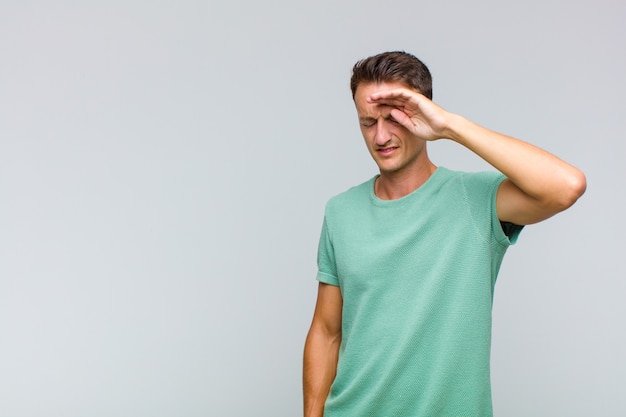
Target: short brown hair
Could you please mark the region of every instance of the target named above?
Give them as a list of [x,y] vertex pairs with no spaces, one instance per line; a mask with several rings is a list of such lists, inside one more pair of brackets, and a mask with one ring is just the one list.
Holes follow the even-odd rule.
[[426,65],[416,57],[403,51],[394,51],[390,52],[386,52],[363,59],[357,62],[353,68],[350,84],[353,99],[359,84],[365,83],[400,82],[411,88],[415,89],[428,98],[432,100],[432,76]]

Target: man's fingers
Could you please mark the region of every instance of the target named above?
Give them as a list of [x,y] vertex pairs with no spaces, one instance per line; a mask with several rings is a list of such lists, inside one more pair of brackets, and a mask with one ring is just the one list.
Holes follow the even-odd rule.
[[394,120],[396,120],[399,124],[403,126],[407,129],[412,130],[414,126],[414,122],[413,121],[407,114],[400,110],[396,108],[393,108],[390,113]]
[[417,112],[420,107],[420,101],[419,94],[405,90],[390,90],[376,93],[367,98],[367,101],[374,104],[385,105],[398,108],[402,110],[407,110],[410,112]]
[[397,89],[391,90],[378,92],[371,95],[367,100],[369,102],[377,102],[381,103],[386,102],[383,104],[392,103],[405,103],[411,100],[416,98],[417,94],[404,89]]

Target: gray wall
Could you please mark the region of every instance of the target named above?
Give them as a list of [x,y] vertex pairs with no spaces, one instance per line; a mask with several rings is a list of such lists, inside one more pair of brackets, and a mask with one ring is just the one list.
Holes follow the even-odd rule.
[[[626,106],[625,3],[619,0],[434,2],[312,1],[229,2],[173,1],[1,1],[0,10],[0,416],[292,416],[300,414],[301,351],[315,300],[315,255],[325,200],[377,172],[361,140],[347,84],[352,64],[359,58],[385,50],[405,49],[423,58],[435,75],[435,101],[482,124],[542,146],[585,170],[589,191],[570,211],[526,230],[506,257],[496,289],[492,365],[494,404],[497,415],[510,417],[597,416],[626,415],[623,399],[626,349],[623,258]],[[463,148],[440,141],[429,147],[434,163],[466,171],[490,168]]]

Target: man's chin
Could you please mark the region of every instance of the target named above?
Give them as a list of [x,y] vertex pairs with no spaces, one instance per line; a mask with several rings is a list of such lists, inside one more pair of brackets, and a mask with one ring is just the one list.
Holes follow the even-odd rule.
[[395,166],[390,164],[378,164],[379,172],[380,170],[381,175],[391,175],[399,171],[398,167]]

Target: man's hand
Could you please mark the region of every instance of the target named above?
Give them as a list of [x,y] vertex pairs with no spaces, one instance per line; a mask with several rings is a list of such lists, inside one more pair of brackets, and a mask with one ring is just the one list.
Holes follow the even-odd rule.
[[448,112],[418,92],[405,88],[377,91],[367,98],[368,103],[392,107],[391,116],[401,125],[417,137],[423,140],[450,139],[464,146],[482,158],[508,177],[501,185],[498,191],[496,203],[497,214],[500,220],[522,225],[534,223],[541,221],[571,206],[585,192],[586,182],[583,172],[549,153],[526,142],[489,130],[470,121],[459,115]]
[[448,126],[449,113],[423,95],[409,89],[402,88],[378,92],[373,94],[367,98],[367,102],[392,107],[391,116],[399,123],[409,131],[421,139],[430,141],[449,137]]

